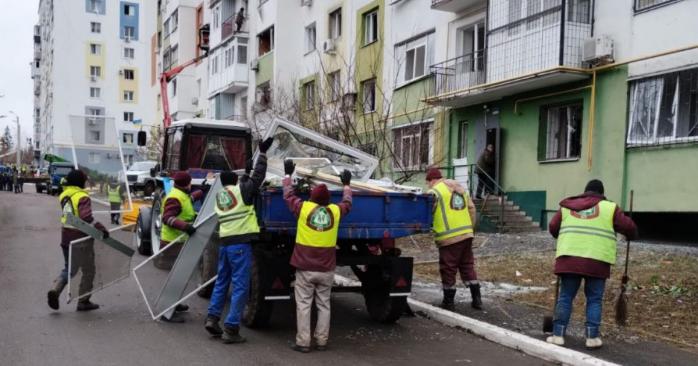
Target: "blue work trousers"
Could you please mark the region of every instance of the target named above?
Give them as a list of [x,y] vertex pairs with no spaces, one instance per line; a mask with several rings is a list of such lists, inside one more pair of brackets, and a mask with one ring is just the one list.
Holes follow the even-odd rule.
[[225,305],[229,287],[232,281],[232,290],[228,315],[223,323],[227,326],[239,326],[244,308],[247,301],[249,288],[252,257],[251,245],[247,243],[239,243],[241,244],[221,245],[219,251],[219,255],[217,277],[208,310],[208,315],[220,318]]
[[564,336],[567,328],[572,311],[572,305],[575,297],[581,284],[582,278],[584,281],[584,291],[586,299],[586,331],[585,333],[587,338],[595,338],[599,336],[599,329],[602,317],[602,303],[605,286],[605,279],[572,274],[561,274],[560,292],[557,304],[555,310],[553,334],[557,336]]

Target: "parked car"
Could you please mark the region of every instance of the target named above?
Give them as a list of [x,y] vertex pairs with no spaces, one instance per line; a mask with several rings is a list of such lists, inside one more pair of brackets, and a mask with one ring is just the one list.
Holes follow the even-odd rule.
[[132,164],[126,171],[126,178],[130,188],[131,192],[142,191],[144,196],[151,196],[156,187],[154,183],[151,179],[151,171],[159,164],[155,161],[140,161]]

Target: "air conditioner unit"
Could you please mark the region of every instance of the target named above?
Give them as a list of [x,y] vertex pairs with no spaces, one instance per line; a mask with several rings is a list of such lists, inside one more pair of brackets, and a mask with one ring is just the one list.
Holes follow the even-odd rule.
[[119,76],[123,76],[124,72],[122,68],[121,70],[118,71]]
[[301,5],[304,6],[308,6],[308,7],[312,6],[313,1],[311,0],[301,0]]
[[255,58],[250,63],[250,69],[253,71],[258,71],[259,69],[259,59]]
[[90,81],[92,82],[96,82],[97,80],[97,76],[90,76]]
[[196,105],[198,105],[199,101],[199,98],[197,97],[192,97],[191,102],[191,104]]
[[594,66],[602,64],[612,63],[614,59],[613,56],[613,40],[607,35],[601,35],[594,37],[585,39],[582,48],[582,61],[591,65]]
[[334,54],[336,50],[336,44],[334,40],[332,39],[328,39],[323,42],[323,51],[328,54]]

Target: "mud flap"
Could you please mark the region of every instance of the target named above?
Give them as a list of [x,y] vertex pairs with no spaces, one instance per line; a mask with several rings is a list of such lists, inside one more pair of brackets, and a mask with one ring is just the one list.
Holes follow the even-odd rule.
[[413,271],[413,257],[386,257],[391,280],[390,297],[406,297],[410,295],[411,291]]

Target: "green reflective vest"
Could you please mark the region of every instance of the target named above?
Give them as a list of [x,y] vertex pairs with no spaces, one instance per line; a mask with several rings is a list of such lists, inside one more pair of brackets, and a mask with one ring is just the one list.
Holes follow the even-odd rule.
[[473,233],[472,219],[468,210],[468,194],[462,195],[456,192],[451,192],[445,182],[438,182],[429,192],[435,195],[437,199],[436,205],[436,209],[434,213],[432,230],[434,231],[436,242],[440,241],[469,233]]
[[121,186],[117,184],[115,188],[112,188],[112,186],[110,183],[108,186],[107,184],[107,189],[108,201],[111,203],[121,203]]
[[260,233],[255,210],[253,205],[246,205],[243,201],[239,185],[232,186],[226,186],[217,194],[215,210],[219,223],[219,237],[223,238],[238,235]]
[[615,265],[616,257],[616,235],[613,225],[613,218],[616,207],[615,203],[603,200],[593,207],[579,211],[573,211],[567,208],[561,208],[562,219],[557,244],[556,257],[565,256],[573,256],[593,259]]
[[167,225],[162,218],[167,201],[175,198],[180,203],[181,211],[176,218],[185,222],[192,223],[196,215],[191,197],[183,191],[175,187],[173,187],[169,194],[166,197],[162,204],[160,217],[162,222],[161,239],[163,241],[171,242],[178,238],[181,235],[185,235],[179,241],[185,243],[189,236],[184,232]]
[[296,243],[300,245],[317,248],[335,248],[337,239],[341,213],[340,207],[335,204],[330,204],[326,206],[322,206],[310,201],[303,201],[297,224]]
[[65,186],[62,192],[59,196],[59,203],[62,209],[61,220],[62,226],[65,228],[77,229],[67,223],[67,215],[71,214],[77,217],[79,212],[78,205],[80,200],[85,197],[89,197],[88,193],[84,190],[76,186]]

